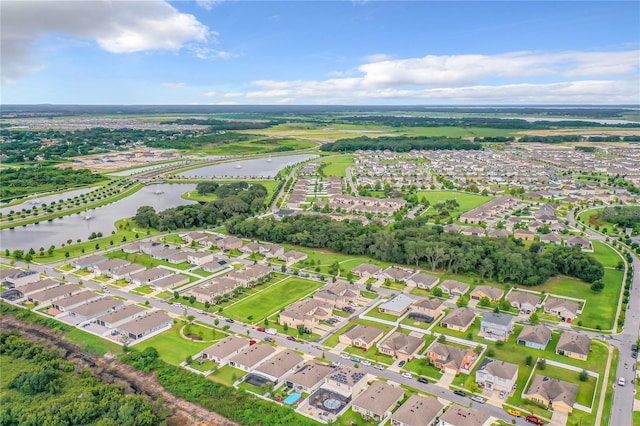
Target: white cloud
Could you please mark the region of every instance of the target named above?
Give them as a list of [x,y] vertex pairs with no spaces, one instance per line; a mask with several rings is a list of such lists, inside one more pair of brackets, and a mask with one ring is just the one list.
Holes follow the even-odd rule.
[[245,93],[246,100],[264,103],[276,103],[281,101],[303,103],[325,103],[329,100],[334,103],[365,103],[374,101],[413,102],[428,100],[445,102],[492,103],[638,103],[640,96],[639,64],[640,50],[631,50],[619,52],[571,52],[549,53],[516,52],[493,55],[474,55],[428,56],[417,58],[394,60],[386,59],[361,65],[355,77],[352,72],[332,73],[332,78],[324,80],[296,80],[290,81],[256,80],[251,83],[258,89]]
[[193,55],[200,59],[206,60],[211,59],[227,59],[239,56],[230,52],[214,49],[201,45],[190,45],[186,48],[193,53]]
[[184,88],[186,85],[186,83],[182,82],[163,82],[160,84],[164,87],[173,89],[177,89]]
[[205,92],[199,93],[199,96],[215,98],[235,98],[243,96],[243,93],[237,92],[225,92],[207,91],[209,92]]
[[375,54],[363,57],[364,62],[378,62],[390,60],[393,58],[391,56],[386,54],[381,53],[379,54]]
[[217,4],[221,3],[222,0],[196,0],[196,4],[206,10],[212,10]]
[[24,76],[37,71],[41,66],[34,55],[33,46],[39,40],[51,34],[63,34],[84,39],[94,40],[101,48],[109,52],[118,54],[152,50],[162,50],[177,51],[187,42],[206,43],[213,34],[192,15],[179,12],[165,0],[130,1],[126,0],[58,1],[54,0],[3,0],[2,5],[2,26],[1,35],[3,63],[2,70],[2,83],[10,83]]

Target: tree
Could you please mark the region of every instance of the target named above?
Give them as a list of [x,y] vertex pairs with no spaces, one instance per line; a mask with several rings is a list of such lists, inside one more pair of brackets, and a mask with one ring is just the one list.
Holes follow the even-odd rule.
[[446,336],[443,334],[442,334],[438,337],[437,341],[440,343],[445,343],[446,341]]
[[587,371],[583,369],[580,373],[579,375],[579,379],[581,382],[585,382],[588,381],[589,375]]
[[601,280],[596,280],[591,286],[591,290],[595,292],[600,292],[604,289],[605,285],[603,281]]
[[537,363],[537,368],[542,371],[546,369],[546,360],[544,359],[540,359]]
[[176,299],[179,299],[180,296],[178,291],[174,291],[173,293],[173,297]]
[[436,297],[442,297],[443,295],[443,290],[438,287],[437,287],[431,291],[431,294]]
[[192,356],[190,355],[188,355],[185,360],[185,362],[188,366],[189,365],[192,363]]
[[283,325],[283,329],[285,332],[288,331],[289,328],[287,323],[285,322]]
[[535,312],[534,312],[530,315],[529,320],[529,322],[532,324],[539,324],[540,321],[537,313]]
[[27,253],[24,257],[24,259],[26,263],[30,263],[33,259],[33,255],[31,253]]

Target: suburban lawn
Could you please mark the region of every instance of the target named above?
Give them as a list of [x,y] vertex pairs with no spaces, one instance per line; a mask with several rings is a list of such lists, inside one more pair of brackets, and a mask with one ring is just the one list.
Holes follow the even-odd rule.
[[206,377],[209,379],[216,382],[223,384],[227,386],[232,386],[234,382],[234,375],[236,380],[237,380],[243,377],[247,374],[245,371],[238,369],[232,367],[228,365],[225,365]]
[[546,365],[545,369],[542,371],[537,367],[533,375],[538,374],[561,380],[570,383],[578,385],[578,392],[576,398],[576,402],[587,407],[591,407],[593,395],[596,387],[596,378],[590,376],[586,382],[581,382],[579,379],[579,372],[569,370],[564,368],[548,365]]
[[593,257],[601,263],[602,263],[604,267],[616,268],[619,262],[623,260],[621,256],[612,248],[608,246],[604,243],[599,241],[592,241],[594,252],[589,254]]
[[[463,213],[473,209],[491,200],[491,197],[455,191],[418,191],[417,195],[419,202],[424,198],[433,206],[440,202],[444,202],[448,200],[456,200],[460,206],[452,212],[450,212],[452,216],[456,217]],[[430,210],[427,214],[431,214]],[[435,215],[435,210],[432,211]]]
[[174,325],[172,328],[156,336],[135,345],[135,348],[141,351],[149,347],[153,347],[157,349],[161,359],[171,364],[178,365],[186,360],[187,356],[191,356],[211,345],[211,342],[196,342],[183,338],[180,334],[180,329],[184,324],[180,323]]
[[346,168],[353,165],[353,155],[336,155],[338,156],[325,157],[320,160],[322,163],[327,165],[323,169],[324,175],[328,177],[346,177]]
[[[245,322],[251,322],[255,323],[260,322],[267,317],[297,300],[299,300],[309,293],[323,286],[324,282],[313,281],[295,277],[291,277],[280,282],[251,297],[246,299],[223,311],[224,316]],[[252,320],[247,320],[248,316],[253,316]]]
[[88,352],[94,353],[103,356],[107,353],[120,354],[122,351],[122,346],[95,335],[87,332],[78,328],[73,328],[72,330],[65,334],[65,339],[70,342],[78,345]]

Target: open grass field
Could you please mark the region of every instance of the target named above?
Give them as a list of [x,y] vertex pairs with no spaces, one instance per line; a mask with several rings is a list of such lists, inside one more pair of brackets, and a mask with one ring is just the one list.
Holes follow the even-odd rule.
[[598,241],[592,241],[594,252],[590,255],[601,263],[606,268],[615,268],[622,259],[622,258],[615,250],[603,243]]
[[174,325],[170,330],[135,345],[135,348],[141,351],[148,347],[153,347],[157,349],[160,355],[160,358],[169,363],[174,365],[178,365],[185,360],[187,356],[191,356],[211,345],[210,341],[205,343],[192,341],[184,338],[180,335],[180,330],[183,324],[179,323]]
[[198,148],[197,152],[212,155],[249,155],[269,153],[281,152],[282,148],[289,148],[292,150],[302,150],[315,148],[318,144],[312,141],[292,139],[262,138],[253,140],[245,141],[207,147]]
[[65,339],[72,343],[76,344],[82,347],[85,351],[103,356],[107,353],[119,354],[122,353],[122,346],[80,329],[75,328],[65,334]]
[[[420,201],[424,198],[433,206],[440,202],[444,202],[448,200],[456,200],[460,206],[454,212],[450,212],[454,217],[478,207],[492,199],[491,197],[455,191],[418,191],[417,196]],[[436,210],[430,210],[425,214],[435,214]]]
[[239,379],[245,376],[247,373],[242,370],[234,368],[228,365],[226,365],[206,377],[213,381],[223,384],[227,386],[232,386],[235,380]]
[[346,177],[346,168],[353,165],[353,155],[336,155],[338,156],[325,157],[320,160],[322,163],[327,165],[323,169],[325,176],[330,177]]
[[[280,282],[253,296],[242,301],[223,311],[224,316],[245,322],[262,322],[265,318],[269,316],[290,304],[302,298],[307,294],[321,287],[325,283],[292,277]],[[247,318],[252,315],[251,321]]]

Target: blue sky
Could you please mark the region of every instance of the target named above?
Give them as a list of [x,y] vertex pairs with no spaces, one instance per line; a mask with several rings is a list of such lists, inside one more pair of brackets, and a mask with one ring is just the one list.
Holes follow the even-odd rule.
[[463,104],[640,103],[640,2],[550,1],[447,2],[415,1],[166,1],[162,0],[108,1],[2,0],[2,103],[111,104]]

